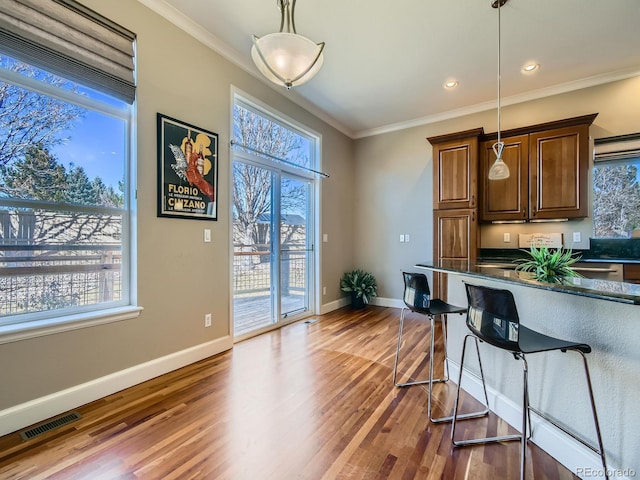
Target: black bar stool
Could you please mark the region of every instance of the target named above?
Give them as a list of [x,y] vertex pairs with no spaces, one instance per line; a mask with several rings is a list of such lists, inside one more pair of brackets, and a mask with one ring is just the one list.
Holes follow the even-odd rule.
[[[606,479],[608,479],[605,456],[586,356],[591,350],[590,345],[567,341],[545,335],[532,330],[521,324],[512,293],[507,290],[469,284],[465,284],[469,307],[467,314],[466,324],[472,333],[465,336],[463,346],[457,392],[455,401],[451,434],[452,441],[455,446],[462,446],[513,440],[521,440],[520,479],[524,480],[525,474],[526,445],[531,433],[531,411],[553,424],[575,439],[582,443],[600,456]],[[461,381],[467,342],[468,338],[474,338],[477,348],[479,340],[501,349],[509,351],[516,360],[522,360],[523,370],[523,382],[522,427],[521,434],[465,440],[455,440],[455,433]],[[556,350],[564,352],[569,350],[577,352],[582,356],[596,432],[598,446],[596,447],[573,433],[530,405],[528,391],[528,366],[525,355]],[[484,384],[484,375],[481,367],[480,371]]]
[[[429,285],[426,275],[422,273],[411,273],[403,272],[405,286],[403,299],[405,304],[401,312],[397,346],[393,371],[393,384],[398,387],[426,384],[428,385],[428,414],[429,420],[435,423],[439,423],[453,420],[451,416],[433,418],[431,412],[433,383],[445,382],[449,380],[449,373],[447,353],[446,326],[445,315],[466,313],[467,309],[449,304],[439,299],[431,298]],[[402,342],[403,327],[405,314],[407,310],[427,316],[431,323],[429,370],[429,378],[424,380],[418,380],[401,383],[397,383],[397,370]],[[440,316],[444,353],[444,376],[440,378],[434,378],[434,368],[433,364],[435,339],[435,316]],[[478,412],[460,414],[457,419],[476,418],[488,414],[488,398],[485,386],[485,409]],[[478,359],[480,362],[479,351],[477,348]]]

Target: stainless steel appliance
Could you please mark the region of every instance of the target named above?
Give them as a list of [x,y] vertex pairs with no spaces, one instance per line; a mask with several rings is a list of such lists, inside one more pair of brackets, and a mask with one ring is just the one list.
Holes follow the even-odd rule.
[[623,282],[624,281],[623,264],[602,262],[577,262],[571,267],[577,272],[587,278],[596,279],[600,279]]

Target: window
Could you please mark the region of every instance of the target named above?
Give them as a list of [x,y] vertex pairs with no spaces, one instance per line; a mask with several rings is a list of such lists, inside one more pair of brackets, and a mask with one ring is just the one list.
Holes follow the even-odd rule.
[[135,92],[135,34],[93,11],[75,0],[4,0],[0,5],[0,343],[91,325],[134,317],[140,309],[132,305],[131,223],[130,170],[132,115]]
[[594,237],[623,238],[630,236],[630,232],[635,228],[640,228],[640,133],[622,136],[599,139],[595,141],[595,159],[593,171],[593,219]]
[[130,201],[128,197],[131,106],[126,102],[55,75],[5,55],[0,56],[0,224],[0,326],[20,324],[26,326],[43,318],[62,317],[84,312],[109,309],[130,304]]

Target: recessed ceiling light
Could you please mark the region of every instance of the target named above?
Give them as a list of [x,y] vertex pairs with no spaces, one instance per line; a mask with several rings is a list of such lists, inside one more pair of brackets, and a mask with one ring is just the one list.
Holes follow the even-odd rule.
[[538,69],[539,68],[539,64],[535,63],[528,63],[523,67],[522,71],[526,73],[530,73]]
[[455,80],[449,80],[451,81],[447,81],[444,85],[444,87],[448,89],[452,89],[458,86],[459,84],[459,82]]

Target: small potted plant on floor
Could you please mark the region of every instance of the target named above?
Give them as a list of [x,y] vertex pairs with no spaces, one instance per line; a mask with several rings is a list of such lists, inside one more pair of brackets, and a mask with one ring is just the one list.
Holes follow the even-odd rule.
[[579,255],[574,257],[571,249],[564,250],[563,248],[551,249],[545,246],[537,247],[531,244],[530,251],[524,250],[530,257],[530,258],[520,260],[515,270],[519,272],[527,272],[533,279],[549,283],[562,283],[566,278],[573,277],[582,277],[570,267],[581,258]]
[[375,277],[370,273],[360,269],[356,269],[349,272],[345,272],[342,277],[340,283],[341,290],[351,294],[351,303],[353,308],[364,308],[371,300],[371,298],[377,296],[377,285]]

